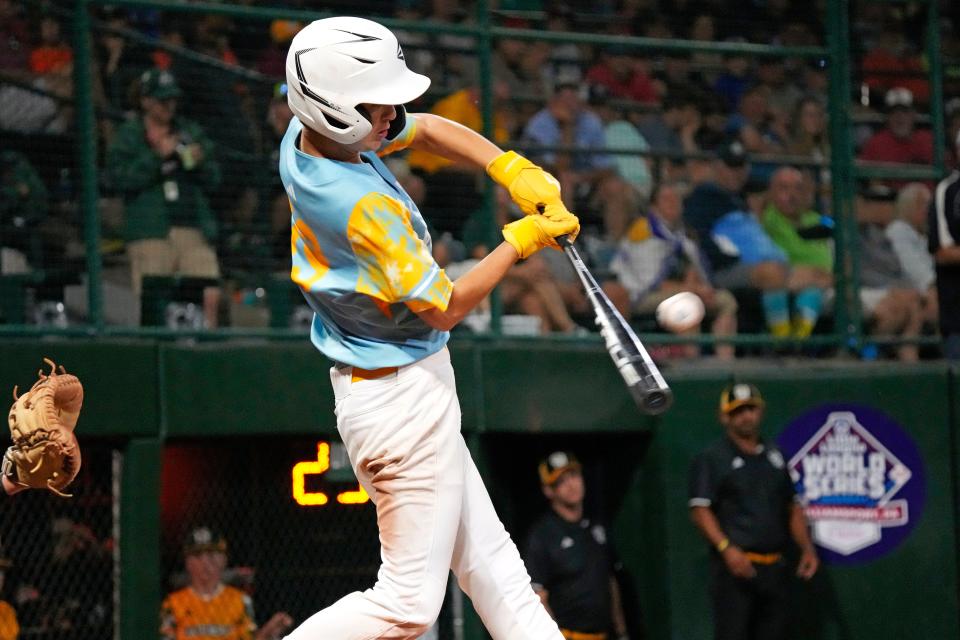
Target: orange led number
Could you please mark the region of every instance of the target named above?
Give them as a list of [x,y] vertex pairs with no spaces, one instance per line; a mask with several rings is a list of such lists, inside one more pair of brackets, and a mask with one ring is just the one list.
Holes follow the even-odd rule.
[[298,504],[307,506],[325,505],[328,501],[327,495],[321,492],[307,492],[306,487],[306,476],[324,474],[330,467],[329,444],[325,442],[317,442],[317,459],[313,461],[304,461],[296,463],[292,469],[293,485],[293,496]]
[[[330,444],[325,442],[317,442],[317,460],[297,462],[292,469],[293,498],[299,504],[305,506],[321,506],[327,504],[328,496],[322,492],[309,492],[306,488],[306,477],[310,475],[320,475],[328,471],[330,467]],[[369,500],[369,496],[362,486],[358,486],[357,490],[342,492],[337,495],[337,502],[341,504],[363,504]]]

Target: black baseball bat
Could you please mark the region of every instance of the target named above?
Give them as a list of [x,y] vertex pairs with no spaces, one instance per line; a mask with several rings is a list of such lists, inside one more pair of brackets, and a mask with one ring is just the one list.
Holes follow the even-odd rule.
[[577,274],[596,314],[596,321],[608,351],[640,411],[649,415],[663,414],[673,403],[673,393],[639,338],[608,298],[584,263],[573,243],[565,236],[560,236],[557,240]]

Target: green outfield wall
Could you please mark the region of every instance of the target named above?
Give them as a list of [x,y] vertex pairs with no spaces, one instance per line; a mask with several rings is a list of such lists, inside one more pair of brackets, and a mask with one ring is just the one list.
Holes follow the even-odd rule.
[[[687,470],[691,457],[720,433],[715,414],[719,389],[733,377],[758,383],[769,402],[763,433],[773,439],[805,412],[828,403],[866,407],[895,422],[919,454],[919,463],[889,441],[876,444],[904,463],[912,481],[925,484],[921,498],[910,503],[909,533],[891,548],[861,562],[825,562],[819,576],[797,590],[797,639],[960,638],[958,618],[957,531],[958,425],[960,389],[957,371],[937,363],[909,366],[887,363],[739,363],[731,368],[700,363],[674,366],[664,371],[677,396],[673,409],[656,419],[638,415],[600,343],[527,342],[505,340],[455,340],[451,345],[463,410],[463,428],[505,523],[518,540],[545,505],[536,482],[535,460],[555,448],[573,448],[584,459],[590,512],[613,523],[614,537],[641,605],[649,638],[693,640],[710,638],[710,614],[706,590],[707,551],[687,518]],[[51,357],[84,380],[87,395],[79,429],[81,441],[113,441],[123,454],[120,506],[120,627],[123,638],[142,638],[154,635],[162,584],[159,574],[160,473],[165,442],[214,438],[223,444],[223,456],[230,456],[232,438],[274,435],[336,437],[327,362],[306,343],[175,342],[49,339],[0,341],[0,385],[28,387],[43,357]],[[474,617],[468,616],[467,638],[485,638]],[[902,524],[877,528],[883,538]]]

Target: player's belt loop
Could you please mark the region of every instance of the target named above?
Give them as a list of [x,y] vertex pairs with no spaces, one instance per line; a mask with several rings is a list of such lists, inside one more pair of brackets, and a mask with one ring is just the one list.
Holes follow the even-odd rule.
[[782,553],[770,553],[766,554],[751,552],[747,552],[745,552],[746,557],[754,564],[767,565],[772,565],[778,562],[782,559]]
[[398,367],[394,366],[368,370],[353,366],[352,369],[352,382],[356,382],[366,380],[373,380],[381,378],[396,372],[398,371]]
[[579,632],[561,628],[561,633],[566,640],[607,640],[607,633],[589,633]]

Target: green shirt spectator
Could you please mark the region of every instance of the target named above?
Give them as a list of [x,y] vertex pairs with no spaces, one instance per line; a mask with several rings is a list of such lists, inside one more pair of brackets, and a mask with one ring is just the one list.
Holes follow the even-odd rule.
[[[166,237],[173,226],[199,228],[208,240],[214,240],[217,232],[216,220],[207,197],[219,185],[221,174],[212,143],[200,126],[175,114],[176,100],[181,93],[169,73],[154,70],[144,73],[142,93],[142,115],[120,126],[107,153],[107,174],[111,187],[122,195],[125,205],[125,237],[127,241]],[[165,84],[161,78],[170,78]]]
[[[107,171],[111,186],[122,194],[125,204],[126,223],[125,240],[165,237],[171,226],[187,226],[200,228],[210,241],[216,237],[217,225],[206,195],[215,188],[220,179],[219,164],[209,156],[197,167],[187,170],[178,157],[162,158],[145,142],[146,132],[143,120],[131,120],[120,127],[108,152]],[[200,145],[206,154],[212,154],[213,146],[198,125],[188,120],[176,120],[175,125],[180,134]]]
[[801,236],[799,231],[821,226],[821,215],[814,211],[808,210],[799,214],[795,223],[778,210],[773,204],[768,204],[763,214],[763,228],[771,238],[787,255],[789,263],[794,266],[801,265],[816,267],[829,272],[833,270],[833,259],[830,241],[826,239],[809,239]]
[[4,249],[2,265],[4,273],[25,271],[27,261],[36,263],[39,259],[39,246],[33,246],[38,238],[37,225],[47,213],[48,201],[48,192],[40,177],[24,155],[18,152],[10,150],[0,151],[0,246]]

